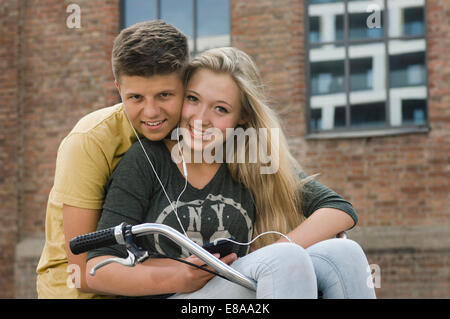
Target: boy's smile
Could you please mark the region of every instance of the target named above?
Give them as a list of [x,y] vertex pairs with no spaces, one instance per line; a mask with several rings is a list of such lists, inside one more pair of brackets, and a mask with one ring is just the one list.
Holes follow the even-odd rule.
[[145,125],[149,130],[156,130],[160,129],[167,120],[168,119],[164,119],[159,121],[154,122],[150,121],[141,121],[141,123]]

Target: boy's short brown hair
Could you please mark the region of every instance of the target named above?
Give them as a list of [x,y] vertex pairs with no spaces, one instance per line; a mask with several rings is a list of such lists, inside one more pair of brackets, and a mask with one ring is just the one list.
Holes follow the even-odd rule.
[[122,30],[115,39],[112,54],[112,68],[115,79],[118,83],[121,75],[149,77],[155,75],[164,75],[179,71],[181,75],[189,60],[189,52],[188,48],[187,37],[175,27],[160,20],[151,20],[153,21],[140,22]]

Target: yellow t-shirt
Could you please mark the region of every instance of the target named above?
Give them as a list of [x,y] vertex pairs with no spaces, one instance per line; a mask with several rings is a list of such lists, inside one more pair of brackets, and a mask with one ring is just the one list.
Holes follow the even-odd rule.
[[37,290],[39,298],[90,298],[101,297],[96,295],[83,293],[74,287],[69,276],[69,271],[75,270],[69,267],[65,246],[62,211],[63,203],[80,208],[93,209],[101,209],[104,200],[105,186],[112,172],[122,157],[132,144],[137,140],[124,112],[123,103],[95,111],[82,118],[60,144],[57,155],[54,183],[49,195],[46,214],[45,233],[46,239],[44,248],[37,269]]

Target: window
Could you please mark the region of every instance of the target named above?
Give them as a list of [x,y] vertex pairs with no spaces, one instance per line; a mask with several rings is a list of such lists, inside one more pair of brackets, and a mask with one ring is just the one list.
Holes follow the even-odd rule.
[[390,84],[391,88],[421,85],[425,85],[425,57],[424,52],[415,52],[413,53],[397,54],[389,56],[390,72]]
[[153,20],[158,18],[157,0],[134,0],[132,1],[122,1],[121,4],[122,13],[121,16],[121,27],[124,28],[136,23],[141,22],[148,20]]
[[345,114],[346,110],[345,106],[338,106],[334,108],[334,127],[344,127],[345,125]]
[[427,108],[426,107],[426,100],[422,99],[403,99],[402,102],[402,112],[404,121],[418,125],[422,125],[425,124]]
[[357,131],[363,135],[365,130],[370,134],[375,130],[382,132],[426,129],[428,121],[427,116],[427,93],[425,15],[425,0],[404,0],[400,1],[378,0],[308,0],[306,8],[307,33],[306,42],[307,54],[308,124],[309,135],[325,136],[325,133],[353,132]]
[[327,61],[323,62],[319,62],[311,63],[311,77],[312,95],[329,94],[341,92],[344,92],[344,64],[340,61]]
[[373,67],[372,62],[373,58],[361,58],[357,59],[350,59],[350,91],[363,90],[371,90],[373,85],[372,80],[373,76],[372,71]]
[[405,8],[403,11],[403,17],[404,21],[403,34],[406,35],[420,35],[424,34],[424,7],[415,7],[413,8]]
[[121,2],[121,27],[124,28],[136,23],[148,20],[161,19],[173,25],[181,30],[188,38],[190,51],[192,56],[211,48],[231,45],[230,34],[230,7],[229,0],[123,0]]
[[321,109],[313,109],[311,112],[311,126],[315,129],[320,130],[322,125],[321,124],[322,113]]

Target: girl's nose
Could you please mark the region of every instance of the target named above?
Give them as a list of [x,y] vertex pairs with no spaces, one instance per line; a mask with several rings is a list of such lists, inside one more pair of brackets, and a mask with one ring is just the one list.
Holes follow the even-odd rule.
[[199,124],[196,125],[201,125],[201,127],[203,127],[209,125],[209,118],[208,109],[205,107],[203,107],[196,110],[198,111],[194,113],[192,118],[194,122],[198,122]]

